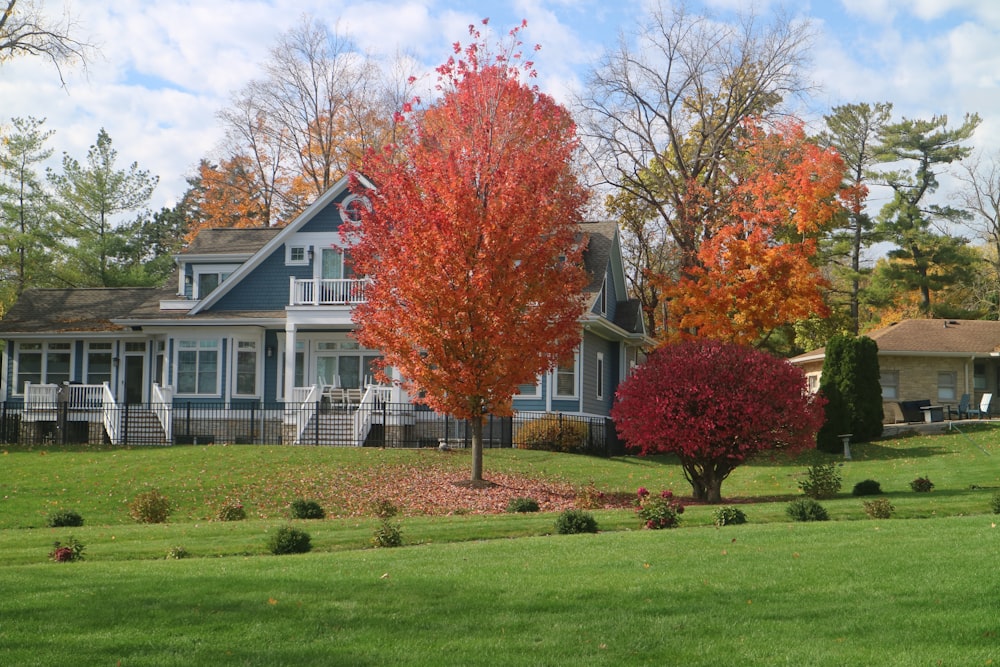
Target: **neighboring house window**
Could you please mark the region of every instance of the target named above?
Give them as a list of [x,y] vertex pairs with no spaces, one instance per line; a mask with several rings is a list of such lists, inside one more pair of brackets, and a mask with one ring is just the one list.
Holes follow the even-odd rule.
[[880,382],[882,390],[882,396],[883,400],[897,400],[899,397],[899,371],[881,371],[880,376]]
[[237,340],[236,344],[235,385],[235,395],[252,396],[257,394],[257,342],[250,340]]
[[177,345],[177,378],[176,385],[178,394],[211,395],[218,395],[219,391],[218,379],[219,375],[219,341],[214,338],[204,340],[178,340]]
[[288,254],[286,260],[286,265],[304,265],[308,264],[308,258],[306,246],[288,246]]
[[974,389],[978,391],[986,391],[986,371],[985,364],[977,363],[974,366]]
[[559,365],[555,371],[555,387],[554,396],[557,398],[575,398],[577,383],[576,379],[577,373],[577,362],[575,358],[571,363]]
[[818,392],[821,378],[821,373],[810,373],[806,375],[807,384],[807,388],[809,392],[814,394]]
[[938,372],[938,401],[954,401],[956,398],[957,374],[953,372]]
[[112,375],[112,344],[108,342],[90,342],[87,347],[85,375],[87,385],[100,385],[106,382],[110,383]]
[[72,366],[72,344],[68,342],[52,342],[48,343],[18,343],[16,355],[17,375],[16,381],[18,394],[24,394],[24,386],[27,381],[33,384],[61,384],[70,380],[70,370]]
[[604,399],[604,353],[597,353],[596,366],[596,395],[597,399]]

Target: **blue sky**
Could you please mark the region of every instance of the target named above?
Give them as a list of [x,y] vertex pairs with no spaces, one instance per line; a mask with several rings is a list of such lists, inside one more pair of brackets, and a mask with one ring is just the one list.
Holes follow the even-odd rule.
[[[201,158],[212,154],[223,133],[215,115],[238,89],[260,73],[259,65],[277,36],[308,12],[351,33],[362,48],[387,56],[406,52],[429,70],[447,58],[453,41],[466,41],[468,24],[488,16],[494,28],[504,31],[527,18],[526,42],[543,46],[536,58],[540,87],[562,101],[585,81],[587,70],[622,34],[630,34],[646,13],[647,2],[639,0],[514,0],[510,2],[460,2],[451,0],[67,0],[68,10],[77,17],[80,33],[102,48],[87,70],[68,70],[66,89],[60,88],[56,72],[42,60],[21,59],[0,66],[0,124],[15,116],[45,117],[56,134],[48,145],[82,160],[102,126],[110,133],[123,167],[134,161],[162,178],[151,206],[172,205],[186,188],[185,178]],[[984,121],[974,140],[977,147],[993,155],[1000,149],[1000,3],[995,0],[815,0],[786,3],[791,16],[810,21],[816,33],[808,78],[819,87],[800,113],[815,122],[834,105],[852,102],[892,101],[898,116],[917,117],[945,114],[958,123],[965,112],[980,112]],[[689,11],[710,11],[723,19],[752,6],[764,18],[781,3],[764,0],[690,0]],[[60,0],[43,0],[48,11],[62,12]]]

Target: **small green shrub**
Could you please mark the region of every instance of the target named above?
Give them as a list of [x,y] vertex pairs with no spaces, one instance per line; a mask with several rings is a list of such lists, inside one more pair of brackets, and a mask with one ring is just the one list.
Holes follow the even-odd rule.
[[518,447],[523,449],[562,452],[576,452],[584,450],[587,444],[589,429],[587,423],[561,415],[547,414],[523,424],[517,435]]
[[786,509],[788,516],[795,521],[807,522],[812,521],[825,521],[829,519],[828,513],[822,505],[812,498],[796,499],[789,503]]
[[723,506],[716,509],[713,514],[714,524],[719,527],[727,525],[735,525],[744,524],[748,521],[745,513],[739,508],[732,506]]
[[175,546],[168,549],[166,555],[166,559],[171,560],[178,560],[188,558],[191,554],[182,546]]
[[62,544],[58,541],[54,542],[53,549],[49,554],[49,559],[55,562],[70,562],[84,560],[83,553],[86,547],[72,536],[71,536],[65,545]]
[[50,515],[47,519],[46,525],[49,527],[79,527],[84,525],[84,521],[81,515],[77,512],[73,510],[59,510]]
[[871,519],[887,519],[891,517],[895,509],[888,499],[882,498],[871,501],[866,501],[863,503],[865,512]]
[[598,526],[595,518],[588,512],[578,509],[567,509],[558,516],[555,525],[558,534],[596,533],[598,530]]
[[380,499],[372,502],[372,512],[376,517],[385,521],[392,518],[398,514],[398,508],[392,501],[385,499]]
[[830,463],[811,466],[807,471],[807,479],[798,483],[805,495],[814,499],[825,499],[834,497],[839,491],[841,487],[841,475],[836,465]]
[[291,526],[281,526],[273,533],[267,543],[268,550],[273,554],[278,555],[298,553],[305,553],[311,550],[311,541],[308,533]]
[[540,509],[538,502],[529,497],[516,497],[518,498],[513,498],[508,502],[506,510],[509,513],[527,513],[538,512]]
[[139,523],[165,523],[171,511],[171,506],[169,500],[155,489],[138,494],[129,505],[129,512],[131,517]]
[[325,512],[318,502],[310,500],[298,499],[291,503],[290,510],[292,518],[297,519],[323,519],[325,516]]
[[637,513],[642,521],[645,528],[650,529],[661,529],[674,528],[679,524],[680,516],[684,510],[684,506],[673,497],[672,491],[664,490],[657,496],[652,496],[646,488],[640,487],[637,492]]
[[1000,492],[995,492],[991,499],[991,508],[994,514],[1000,514]]
[[400,525],[391,523],[387,520],[383,520],[375,530],[371,541],[373,546],[377,548],[387,548],[400,547],[403,543]]
[[880,486],[880,483],[874,480],[866,479],[856,484],[853,489],[852,495],[856,497],[864,496],[879,495],[883,493]]
[[910,482],[911,489],[915,492],[930,492],[934,487],[934,485],[928,477],[919,477]]
[[246,511],[243,505],[240,501],[226,501],[219,509],[216,516],[217,520],[226,522],[231,521],[240,521],[245,520],[247,516]]

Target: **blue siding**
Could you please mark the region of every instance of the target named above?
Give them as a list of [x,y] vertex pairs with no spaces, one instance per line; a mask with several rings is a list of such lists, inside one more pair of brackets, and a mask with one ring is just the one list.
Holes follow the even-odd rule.
[[284,245],[280,245],[253,271],[230,289],[209,311],[282,310],[289,304],[289,276],[305,279],[312,278],[312,266],[286,266]]
[[338,232],[341,222],[339,205],[346,197],[350,196],[350,192],[345,192],[341,196],[317,213],[297,231],[309,233],[332,232]]
[[[583,412],[605,416],[609,414],[617,384],[619,361],[619,344],[614,341],[608,341],[587,332],[584,337],[581,362],[583,381]],[[600,352],[604,357],[603,380],[603,395],[602,399],[597,399],[597,356]]]

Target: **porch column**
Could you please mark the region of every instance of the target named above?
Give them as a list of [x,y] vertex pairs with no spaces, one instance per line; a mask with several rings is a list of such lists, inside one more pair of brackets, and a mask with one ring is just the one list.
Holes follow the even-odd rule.
[[295,374],[296,342],[296,325],[292,322],[286,322],[285,336],[284,375],[284,398],[285,402],[290,402],[293,397],[293,393]]

